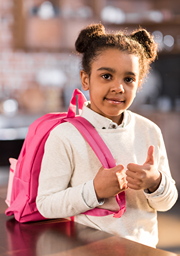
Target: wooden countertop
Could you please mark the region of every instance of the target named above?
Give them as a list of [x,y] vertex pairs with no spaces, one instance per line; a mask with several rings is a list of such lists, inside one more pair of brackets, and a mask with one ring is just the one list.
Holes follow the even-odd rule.
[[12,217],[8,217],[3,213],[7,207],[4,201],[4,199],[0,198],[0,256],[41,256],[45,255],[52,256],[105,256],[168,256],[177,256],[177,254],[152,248],[126,239],[122,238],[97,230],[85,226],[65,219],[50,220],[25,224],[20,224]]

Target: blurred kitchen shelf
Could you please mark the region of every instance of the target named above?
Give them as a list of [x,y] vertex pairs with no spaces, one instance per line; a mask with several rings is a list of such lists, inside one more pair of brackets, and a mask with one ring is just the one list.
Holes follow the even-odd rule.
[[23,144],[25,138],[28,131],[29,125],[39,117],[43,115],[33,115],[21,114],[13,116],[6,116],[1,114],[0,117],[0,166],[10,165],[9,164],[9,159],[10,157],[17,158],[19,154]]
[[19,114],[20,115],[10,116],[0,115],[0,141],[6,140],[13,140],[24,139],[26,136],[28,129],[29,125],[35,121],[38,118],[44,114],[39,115],[35,115]]

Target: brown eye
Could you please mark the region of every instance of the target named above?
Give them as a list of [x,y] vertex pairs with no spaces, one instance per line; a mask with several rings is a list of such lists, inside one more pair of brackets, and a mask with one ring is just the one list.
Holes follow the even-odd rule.
[[109,74],[105,74],[101,76],[106,80],[109,80],[113,77]]
[[130,77],[126,77],[128,78],[125,78],[125,82],[130,83],[134,82],[134,79]]

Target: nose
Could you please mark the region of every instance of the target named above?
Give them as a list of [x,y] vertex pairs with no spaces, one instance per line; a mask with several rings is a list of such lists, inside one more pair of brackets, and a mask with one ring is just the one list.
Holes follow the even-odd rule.
[[124,93],[125,92],[123,84],[119,82],[118,82],[115,84],[114,85],[111,89],[112,92],[120,93]]

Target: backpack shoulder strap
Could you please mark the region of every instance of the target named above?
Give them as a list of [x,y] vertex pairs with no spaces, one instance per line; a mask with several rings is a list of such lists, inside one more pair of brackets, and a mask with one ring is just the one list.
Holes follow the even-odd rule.
[[112,168],[116,166],[115,160],[114,159],[109,149],[94,127],[93,126],[93,125],[84,118],[80,116],[76,116],[75,118],[66,118],[65,121],[67,121],[73,124],[80,132],[89,144],[96,154],[98,158],[104,167],[105,168]]
[[[67,121],[73,124],[87,141],[91,147],[94,151],[101,163],[104,168],[112,168],[116,166],[116,165],[115,161],[110,151],[107,146],[91,123],[86,120],[85,118],[78,116],[74,117],[76,118],[66,118],[65,121]],[[117,195],[116,196],[116,200],[119,206],[120,206],[120,210],[117,212],[113,212],[105,210],[107,209],[102,209],[96,208],[92,210],[90,210],[84,213],[85,214],[94,216],[98,216],[97,212],[101,212],[99,216],[107,216],[105,215],[114,213],[113,217],[118,218],[120,218],[124,213],[126,209],[125,190]]]

